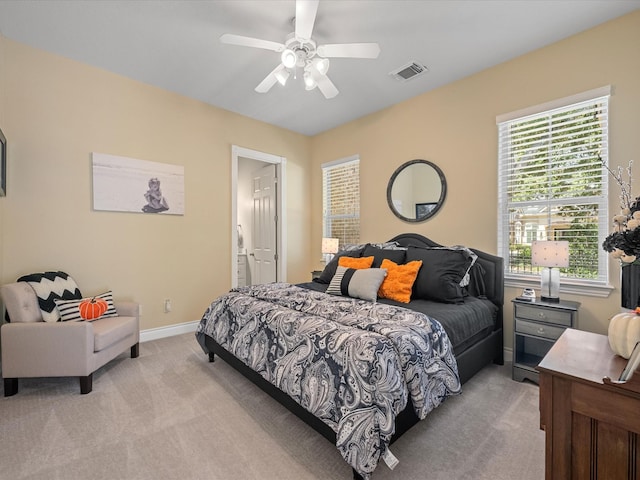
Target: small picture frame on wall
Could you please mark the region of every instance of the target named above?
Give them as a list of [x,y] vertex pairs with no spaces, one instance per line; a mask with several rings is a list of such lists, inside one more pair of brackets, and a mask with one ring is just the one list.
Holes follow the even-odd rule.
[[0,197],[6,196],[6,188],[7,168],[6,164],[7,150],[7,144],[6,139],[4,135],[0,129]]

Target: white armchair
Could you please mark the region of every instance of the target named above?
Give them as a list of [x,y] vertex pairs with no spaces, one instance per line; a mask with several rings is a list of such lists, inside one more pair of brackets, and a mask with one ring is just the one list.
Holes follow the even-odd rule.
[[139,321],[138,304],[133,302],[114,302],[118,316],[103,318],[94,321],[44,322],[36,294],[31,286],[25,282],[17,282],[0,286],[0,293],[11,322],[3,324],[0,331],[2,358],[2,375],[4,379],[4,396],[12,396],[18,392],[18,379],[29,377],[58,377],[79,376],[81,393],[86,394],[92,391],[93,372],[130,348],[131,359],[139,356]]

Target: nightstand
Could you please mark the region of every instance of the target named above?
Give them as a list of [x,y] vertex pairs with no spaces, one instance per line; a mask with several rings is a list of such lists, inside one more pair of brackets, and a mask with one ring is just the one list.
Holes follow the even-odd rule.
[[538,300],[528,301],[514,299],[514,331],[512,379],[518,381],[528,379],[539,384],[539,375],[535,368],[551,348],[566,328],[576,328],[580,303],[562,300],[558,303],[549,303]]

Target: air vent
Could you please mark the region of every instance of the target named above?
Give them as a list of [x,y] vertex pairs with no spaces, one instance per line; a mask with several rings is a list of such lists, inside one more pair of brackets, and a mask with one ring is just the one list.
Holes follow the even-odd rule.
[[415,62],[412,62],[406,65],[405,65],[394,71],[389,74],[398,80],[403,82],[428,72],[428,70],[426,67]]

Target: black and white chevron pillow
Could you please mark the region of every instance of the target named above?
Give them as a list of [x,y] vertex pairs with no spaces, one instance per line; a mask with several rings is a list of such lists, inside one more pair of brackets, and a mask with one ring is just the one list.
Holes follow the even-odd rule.
[[74,278],[62,271],[48,272],[31,274],[20,277],[17,281],[23,281],[29,283],[34,290],[37,296],[43,319],[46,322],[56,322],[60,320],[60,316],[55,304],[55,299],[70,300],[83,298]]

